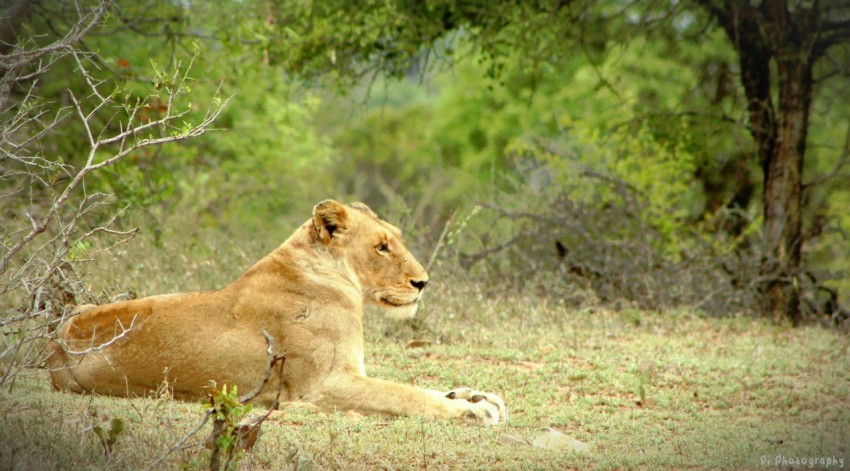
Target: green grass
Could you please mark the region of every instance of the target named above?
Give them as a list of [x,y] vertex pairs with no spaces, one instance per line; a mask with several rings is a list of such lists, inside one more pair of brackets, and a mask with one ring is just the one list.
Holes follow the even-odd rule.
[[[473,293],[436,288],[428,295],[420,323],[399,323],[382,318],[377,310],[367,317],[367,371],[372,376],[440,389],[464,385],[501,394],[509,406],[510,423],[490,429],[464,422],[431,422],[416,418],[359,417],[288,410],[266,423],[259,444],[239,465],[244,469],[281,469],[294,460],[313,468],[446,469],[692,468],[761,469],[760,457],[768,457],[772,466],[777,455],[792,458],[841,457],[850,468],[850,340],[845,334],[816,327],[789,329],[743,318],[707,321],[683,312],[662,314],[573,310],[541,302],[510,299],[482,300]],[[202,406],[162,398],[132,400],[51,393],[44,372],[34,371],[19,378],[14,389],[0,394],[0,469],[143,469],[197,425],[203,414]],[[591,446],[589,454],[503,443],[505,435],[531,442],[546,427],[551,427]],[[107,459],[90,428],[97,423],[104,427],[116,416],[128,425]],[[197,446],[171,454],[156,468],[206,467]],[[427,348],[405,350],[404,346],[411,338],[433,341]],[[197,445],[209,434],[209,426],[189,442]]]

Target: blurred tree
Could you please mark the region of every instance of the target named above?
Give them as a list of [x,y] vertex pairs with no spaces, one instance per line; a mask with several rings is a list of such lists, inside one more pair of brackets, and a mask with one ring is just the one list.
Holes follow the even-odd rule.
[[[817,84],[814,78],[815,68],[831,47],[850,44],[850,2],[832,1],[779,1],[745,2],[734,0],[699,0],[700,4],[706,8],[725,31],[738,54],[742,83],[747,94],[750,131],[756,141],[758,157],[763,171],[764,232],[761,274],[765,279],[763,312],[776,320],[787,318],[796,323],[800,320],[799,278],[801,274],[801,249],[803,242],[803,173],[813,89]],[[846,69],[829,72],[847,74]],[[774,92],[778,87],[778,97]]]
[[[509,57],[522,57],[511,65],[533,76],[551,65],[562,63],[580,51],[592,62],[600,62],[611,45],[641,36],[653,37],[673,44],[683,41],[700,41],[718,25],[726,33],[738,58],[741,84],[746,94],[749,130],[754,139],[763,175],[764,224],[761,271],[764,316],[796,323],[801,319],[799,281],[802,275],[801,260],[804,183],[802,177],[813,91],[819,86],[813,72],[831,50],[850,46],[850,2],[781,0],[751,2],[735,0],[696,0],[680,2],[594,0],[576,1],[402,1],[367,2],[283,0],[267,6],[269,31],[266,51],[270,59],[307,78],[332,77],[343,88],[364,78],[381,74],[398,77],[417,71],[434,61],[451,61],[457,52],[454,46],[459,37],[473,45],[489,65],[488,74],[497,78],[504,73]],[[842,61],[828,61],[837,65],[823,75],[849,74]],[[600,87],[611,86],[600,74]],[[725,94],[718,81],[718,96]]]
[[[196,64],[195,90],[211,94],[221,83],[225,94],[240,93],[221,117],[221,126],[235,131],[171,147],[165,156],[159,149],[141,150],[91,183],[152,214],[188,210],[207,224],[258,230],[269,225],[259,214],[294,212],[297,202],[341,190],[398,202],[405,191],[424,196],[415,205],[401,201],[411,221],[437,226],[452,205],[485,179],[491,185],[501,171],[524,166],[513,159],[511,147],[526,134],[585,141],[612,151],[614,174],[655,192],[651,198],[678,208],[657,210],[659,225],[673,212],[678,220],[697,219],[728,207],[746,209],[758,194],[757,163],[764,174],[761,277],[765,315],[798,321],[803,242],[823,235],[828,220],[849,221],[836,207],[849,198],[827,178],[841,174],[850,142],[842,149],[826,148],[828,142],[842,141],[845,112],[809,116],[818,91],[834,103],[847,103],[835,77],[847,77],[849,2],[697,0],[670,2],[653,0],[401,1],[222,0],[214,3],[149,0],[143,2],[115,2],[105,26],[87,37],[85,47],[100,56],[98,78],[119,85],[130,98],[145,101],[144,119],[155,119],[164,108],[145,92],[151,78],[143,76],[149,63],[171,66],[197,45],[203,53]],[[321,91],[302,88],[294,77],[326,82],[349,94],[382,76],[422,79],[433,66],[460,64],[468,68],[434,82],[441,92],[396,113],[372,111],[359,127],[343,125],[326,134],[315,129],[314,115],[327,113]],[[74,1],[17,0],[5,7],[0,39],[16,35],[23,23],[40,42],[50,40],[73,17]],[[71,63],[56,63],[38,84],[45,101],[60,107],[66,90],[86,89]],[[64,122],[66,132],[48,136],[43,143],[72,163],[86,147],[79,124]],[[735,235],[744,232],[749,218],[729,218],[724,228]],[[841,258],[823,244],[810,251],[829,263]],[[735,132],[743,120],[756,145]],[[427,200],[443,203],[441,210],[426,215]],[[701,185],[702,195],[688,194],[694,176]],[[825,174],[803,182],[803,171]]]

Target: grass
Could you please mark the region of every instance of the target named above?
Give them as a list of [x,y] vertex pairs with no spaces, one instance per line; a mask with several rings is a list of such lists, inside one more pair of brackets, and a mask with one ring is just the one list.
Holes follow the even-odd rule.
[[[792,329],[746,318],[704,319],[685,310],[661,313],[570,308],[544,298],[517,298],[506,292],[485,296],[471,283],[450,283],[436,270],[417,320],[398,323],[373,310],[368,313],[366,362],[368,375],[443,390],[464,385],[500,394],[509,406],[510,422],[504,426],[485,428],[465,422],[431,422],[416,418],[365,417],[287,410],[268,420],[256,448],[239,463],[241,469],[657,469],[661,468],[776,469],[776,459],[837,458],[850,468],[850,338],[843,333],[814,326]],[[45,371],[31,370],[17,377],[14,389],[0,391],[0,469],[145,469],[200,423],[204,406],[158,397],[133,400],[51,393]],[[148,240],[102,254],[104,260],[81,266],[81,276],[98,289],[113,292],[136,291],[141,295],[202,289],[223,285],[273,246],[230,243],[218,233],[189,232],[162,235],[165,241],[183,240],[182,245],[157,248]],[[170,453],[152,469],[208,469],[208,455],[200,446],[211,431],[209,424],[188,442],[192,446]],[[549,427],[591,446],[588,453],[534,447],[529,444]],[[115,417],[126,425],[108,457],[93,430],[97,425],[107,430]],[[425,348],[404,348],[412,340],[424,340]]]
[[[539,300],[491,299],[455,287],[435,286],[426,299],[421,322],[396,323],[370,311],[367,320],[367,368],[369,375],[437,389],[466,385],[501,394],[510,408],[510,424],[489,429],[462,422],[431,422],[416,418],[365,417],[286,410],[266,423],[257,447],[239,464],[242,469],[364,469],[533,469],[694,468],[757,469],[774,468],[776,458],[840,458],[850,468],[850,340],[845,334],[816,327],[789,329],[745,318],[703,319],[685,312],[655,313],[573,310]],[[0,469],[142,469],[197,425],[204,413],[201,405],[171,401],[166,397],[131,400],[52,393],[44,372],[35,370],[19,377],[14,389],[0,392]],[[591,446],[588,453],[536,448],[528,444],[548,426]],[[119,417],[127,427],[108,458],[91,429]],[[198,446],[172,453],[157,468],[207,468]],[[425,348],[403,348],[412,339],[431,341]],[[209,434],[209,426],[189,442],[198,444]]]

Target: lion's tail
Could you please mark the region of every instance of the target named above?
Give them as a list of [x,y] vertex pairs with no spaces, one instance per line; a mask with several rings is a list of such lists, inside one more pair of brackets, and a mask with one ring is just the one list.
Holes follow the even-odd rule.
[[57,330],[54,340],[50,340],[46,346],[48,353],[46,360],[46,365],[50,374],[51,383],[54,390],[66,390],[79,393],[84,391],[77,381],[73,373],[73,367],[71,363],[71,359],[60,342],[68,338],[68,330],[75,320],[75,316],[87,312],[97,306],[90,304],[84,304],[75,308],[71,316],[63,322]]

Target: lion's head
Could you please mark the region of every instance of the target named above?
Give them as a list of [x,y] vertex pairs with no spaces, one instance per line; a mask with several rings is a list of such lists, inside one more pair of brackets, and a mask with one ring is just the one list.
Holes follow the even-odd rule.
[[357,276],[362,287],[365,301],[383,307],[392,317],[405,318],[415,315],[421,292],[428,282],[428,274],[406,247],[399,229],[378,217],[369,207],[362,203],[343,204],[333,200],[326,200],[315,206],[313,213],[313,225],[316,238],[333,252],[337,259],[344,260]]

